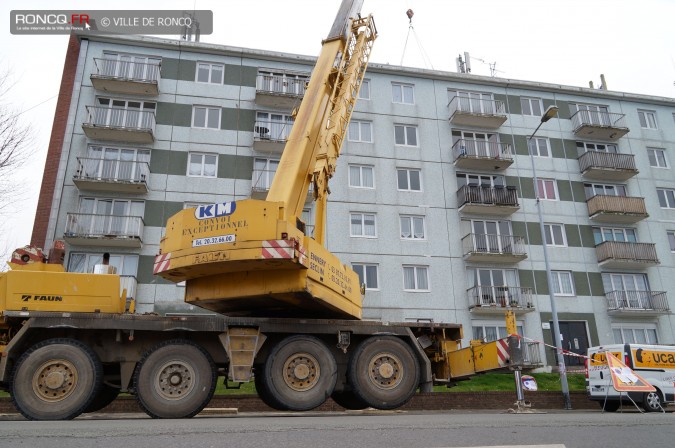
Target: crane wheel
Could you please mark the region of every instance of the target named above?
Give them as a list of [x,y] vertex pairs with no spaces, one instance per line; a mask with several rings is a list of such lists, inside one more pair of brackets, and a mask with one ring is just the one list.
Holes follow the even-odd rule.
[[258,396],[263,403],[273,409],[278,410],[288,410],[284,407],[279,407],[279,403],[272,398],[271,397],[270,393],[267,389],[263,380],[264,370],[264,366],[255,366],[255,370],[254,381],[255,386]]
[[147,352],[142,358],[134,375],[134,382],[138,404],[151,418],[189,418],[199,413],[210,401],[214,393],[217,379],[217,374],[215,366],[209,354],[198,345],[186,340],[170,340],[159,344]]
[[273,348],[265,363],[261,380],[271,407],[281,410],[304,411],[314,409],[323,403],[333,392],[337,379],[337,366],[333,355],[322,341],[312,336],[296,335],[284,339]]
[[368,408],[369,406],[368,404],[354,394],[354,392],[350,390],[351,391],[347,391],[333,392],[331,397],[335,403],[344,408],[348,410],[362,410]]
[[355,395],[369,406],[378,409],[386,410],[398,408],[407,402],[414,394],[419,384],[420,370],[419,365],[411,348],[398,338],[391,336],[375,336],[363,341],[352,354],[348,368],[348,380]]
[[24,353],[18,361],[14,370],[10,387],[10,393],[15,407],[29,420],[67,420],[75,418],[87,409],[95,398],[101,386],[103,375],[103,368],[96,354],[86,345],[74,339],[60,338],[43,341],[37,344]]
[[101,410],[113,402],[117,397],[120,391],[120,388],[104,384],[103,383],[91,404],[84,410],[84,413],[89,413],[96,412]]

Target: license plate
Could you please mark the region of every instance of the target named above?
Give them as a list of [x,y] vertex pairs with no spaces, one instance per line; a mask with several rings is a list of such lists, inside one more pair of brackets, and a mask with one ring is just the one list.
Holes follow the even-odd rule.
[[211,237],[201,238],[193,240],[192,245],[193,248],[211,245],[227,243],[231,243],[235,242],[235,234],[230,234],[226,235],[216,236]]

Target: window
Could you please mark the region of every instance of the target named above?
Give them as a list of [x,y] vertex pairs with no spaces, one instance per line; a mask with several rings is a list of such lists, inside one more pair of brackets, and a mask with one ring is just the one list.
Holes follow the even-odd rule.
[[366,79],[365,78],[362,82],[359,92],[358,97],[358,99],[367,100],[371,99],[370,98],[370,80]]
[[365,288],[368,290],[375,290],[379,289],[378,276],[378,265],[374,264],[352,263],[352,269],[358,274],[359,278],[359,284],[365,284]]
[[613,124],[609,114],[607,106],[587,104],[570,104],[570,110],[572,114],[577,116],[577,120],[582,123],[599,126],[610,126]]
[[370,122],[352,120],[349,125],[348,138],[349,141],[358,142],[364,142],[368,143],[372,142],[372,123]]
[[499,135],[495,133],[479,132],[456,130],[452,130],[453,147],[457,156],[484,157],[496,158],[502,156],[502,146],[499,141]]
[[496,305],[505,306],[512,303],[516,303],[522,306],[526,306],[528,298],[523,289],[519,287],[517,270],[511,269],[469,268],[466,270],[469,298],[473,305],[488,306]]
[[591,151],[603,152],[612,153],[618,153],[617,145],[613,144],[604,144],[588,142],[581,142],[577,141],[576,145],[578,152],[583,153]]
[[425,221],[423,216],[409,216],[401,215],[400,218],[400,225],[401,237],[402,239],[417,240],[425,240]]
[[521,97],[521,107],[523,115],[528,115],[532,116],[541,117],[543,108],[541,99],[533,98]]
[[219,84],[223,84],[224,72],[224,65],[220,64],[202,63],[197,63],[196,82],[205,83]]
[[305,233],[307,236],[314,237],[314,228],[315,230],[313,207],[303,209],[301,218],[305,225]]
[[117,199],[82,197],[80,201],[78,214],[75,219],[67,224],[68,231],[81,235],[110,235],[141,236],[142,217],[144,216],[145,205],[144,201],[137,201]]
[[671,252],[675,252],[675,231],[668,231],[667,234],[669,242],[669,244]]
[[149,81],[157,81],[159,78],[161,58],[127,54],[105,52],[102,60],[95,61],[100,75],[121,78]]
[[594,227],[593,228],[594,240],[596,245],[606,241],[629,242],[637,242],[637,238],[635,229],[629,228]]
[[293,117],[287,114],[271,112],[256,112],[256,121],[254,128],[255,137],[262,140],[283,141],[287,140],[290,134],[294,121]]
[[[486,92],[462,91],[456,91],[456,97],[451,99],[450,103],[454,103],[456,110],[473,114],[488,115],[504,114],[503,104],[500,102],[498,103],[493,100],[493,94]],[[455,92],[449,92],[451,95]]]
[[[102,264],[102,253],[83,253],[71,252],[69,256],[68,267],[68,272],[88,273],[92,273],[95,265]],[[138,267],[139,255],[110,254],[110,265],[116,267],[118,275],[127,276],[136,276]]]
[[528,148],[530,152],[533,156],[551,158],[550,144],[548,138],[533,138],[528,141]]
[[97,107],[94,108],[89,117],[91,124],[104,126],[130,128],[137,129],[150,129],[154,128],[156,103],[152,102],[117,99],[98,97],[96,100]]
[[304,95],[309,78],[309,74],[305,73],[292,73],[280,71],[278,72],[268,69],[264,70],[259,70],[256,83],[256,89],[259,91],[270,92],[292,96],[300,96]]
[[421,171],[417,169],[397,169],[398,190],[403,191],[422,191],[421,182]]
[[407,84],[392,83],[392,101],[395,103],[410,104],[414,104],[414,86]]
[[[506,326],[504,324],[492,323],[487,323],[483,324],[479,322],[472,322],[473,338],[481,340],[485,342],[491,342],[496,340],[505,338],[509,336],[506,330]],[[523,335],[523,326],[520,321],[517,326],[517,332],[519,335]]]
[[350,220],[351,224],[350,229],[350,236],[357,237],[376,238],[376,219],[374,214],[356,213],[350,213]]
[[216,107],[194,106],[193,109],[193,114],[192,127],[197,128],[220,129],[221,112],[221,108]]
[[272,159],[254,158],[254,166],[252,182],[252,189],[255,191],[263,192],[270,189],[275,174],[279,164],[279,160]]
[[641,127],[645,129],[658,129],[656,119],[656,115],[655,111],[638,110],[638,115]]
[[575,296],[572,274],[570,271],[552,271],[551,275],[553,282],[553,291],[555,295],[562,296]]
[[372,166],[360,165],[349,165],[349,186],[356,188],[367,188],[374,189],[374,169]]
[[659,197],[659,203],[661,208],[675,208],[675,190],[671,189],[657,189],[658,199]]
[[108,147],[109,146],[90,145],[87,150],[87,157],[80,160],[79,172],[78,175],[85,178],[130,181],[147,181],[149,173],[150,150],[140,149]]
[[646,274],[630,273],[602,273],[603,286],[606,297],[615,307],[620,308],[643,309],[653,309],[652,297],[649,286]]
[[627,191],[625,185],[600,184],[596,184],[586,183],[584,185],[585,190],[586,198],[589,199],[597,195],[616,196],[627,197]]
[[613,326],[614,342],[618,344],[634,343],[645,344],[658,344],[657,332],[655,327],[642,327],[637,324],[632,325],[630,324],[626,324],[618,327]]
[[565,232],[563,224],[545,224],[544,226],[546,245],[551,246],[555,246],[566,247],[567,245]]
[[189,153],[188,176],[201,177],[216,177],[217,169],[217,162],[218,158],[217,154],[195,153]]
[[537,178],[537,188],[538,194],[540,199],[549,200],[558,200],[557,185],[555,179],[545,179]]
[[417,146],[417,126],[395,125],[395,144],[405,146]]
[[489,188],[505,186],[505,180],[504,176],[498,175],[485,175],[465,173],[456,173],[458,189],[466,185],[473,186],[479,186]]
[[404,286],[404,290],[409,291],[429,291],[428,272],[428,266],[409,266],[403,265]]
[[668,168],[668,164],[666,159],[665,150],[656,148],[647,148],[647,152],[650,164],[651,167],[664,168]]

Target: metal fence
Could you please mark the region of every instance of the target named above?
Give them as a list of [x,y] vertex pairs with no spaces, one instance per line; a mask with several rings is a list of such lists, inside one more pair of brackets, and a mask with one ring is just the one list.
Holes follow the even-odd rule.
[[457,112],[478,115],[494,116],[497,115],[506,115],[504,101],[478,98],[473,98],[461,96],[454,96],[448,105],[450,116],[454,115]]
[[625,124],[625,114],[611,113],[604,111],[578,110],[571,118],[575,132],[579,129],[584,126],[610,127],[613,128],[627,128]]
[[630,154],[609,153],[598,151],[588,151],[580,156],[578,160],[581,172],[583,172],[590,168],[601,168],[636,171],[634,155]]
[[623,242],[617,241],[606,241],[596,246],[596,252],[599,263],[606,260],[618,260],[638,262],[649,263],[659,263],[655,244],[651,243]]
[[293,125],[293,121],[265,120],[257,120],[254,125],[254,137],[258,140],[265,140],[281,142],[286,141],[290,134]]
[[666,292],[654,291],[644,291],[623,290],[619,291],[612,291],[606,294],[606,297],[609,310],[650,310],[666,312],[669,311],[669,307]]
[[86,106],[87,118],[85,124],[92,126],[106,127],[133,130],[154,131],[156,122],[154,111],[150,111],[122,108],[94,106]]
[[68,213],[65,232],[66,236],[81,237],[126,237],[141,238],[142,236],[144,225],[142,217],[138,216],[124,216],[93,214],[72,213]]
[[147,182],[149,175],[149,164],[146,162],[134,161],[112,160],[96,158],[77,158],[78,164],[77,172],[74,177],[77,179],[88,179],[115,182]]
[[263,92],[267,93],[280,94],[292,96],[304,96],[306,89],[306,84],[309,80],[309,75],[293,77],[293,76],[266,74],[258,73],[256,80],[256,88],[258,92]]
[[465,236],[462,240],[464,254],[475,252],[490,254],[504,254],[521,255],[525,254],[525,246],[523,237],[510,235],[482,234],[471,233]]
[[455,160],[461,157],[482,158],[513,160],[512,146],[508,144],[499,142],[492,142],[481,140],[463,139],[459,139],[452,147]]
[[160,63],[146,63],[114,59],[100,58],[94,58],[96,70],[95,74],[101,77],[125,79],[143,82],[148,82],[157,83],[160,79]]
[[515,187],[494,187],[474,185],[464,185],[457,191],[459,206],[469,203],[476,204],[514,206],[518,206],[517,191]]
[[643,215],[647,216],[647,212],[644,199],[640,197],[632,197],[605,195],[597,195],[587,200],[587,204],[590,217],[591,216],[597,213],[617,213],[635,215]]
[[467,290],[469,298],[470,307],[483,307],[488,306],[506,307],[529,308],[533,308],[532,296],[532,292],[530,288],[507,286],[476,286]]

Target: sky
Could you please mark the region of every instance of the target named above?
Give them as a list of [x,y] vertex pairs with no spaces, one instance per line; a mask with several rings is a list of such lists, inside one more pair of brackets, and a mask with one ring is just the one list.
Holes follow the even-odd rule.
[[[604,74],[609,90],[675,98],[675,32],[672,27],[675,10],[674,0],[366,0],[361,13],[373,13],[378,31],[371,62],[456,72],[456,56],[469,51],[473,74],[490,76],[490,64],[495,63],[496,77],[587,87],[590,80],[600,86],[600,74]],[[0,6],[0,72],[9,70],[13,87],[2,101],[11,104],[24,124],[32,125],[35,138],[31,157],[25,167],[15,173],[15,181],[25,186],[24,194],[0,220],[0,257],[9,250],[29,244],[68,39],[64,36],[14,36],[9,33],[9,13],[15,9],[51,10],[56,9],[92,10],[109,7],[104,2],[73,0],[4,0]],[[202,36],[202,42],[317,56],[322,41],[327,35],[341,0],[188,0],[182,1],[116,0],[113,9],[213,10],[214,34]],[[405,13],[409,8],[415,12],[411,23]]]

